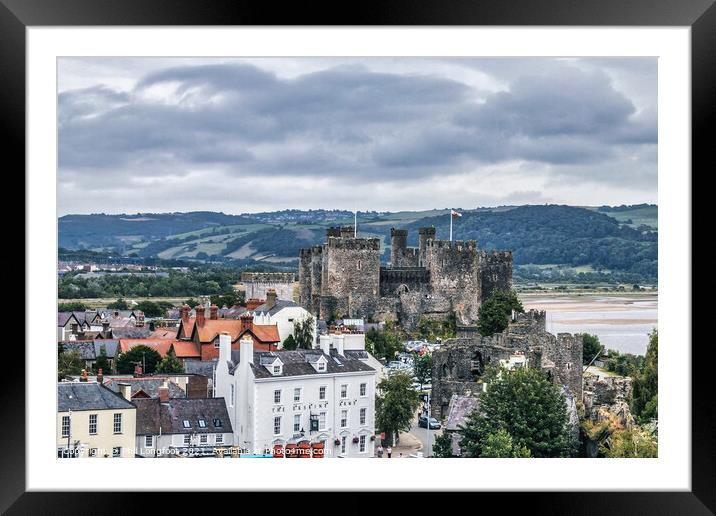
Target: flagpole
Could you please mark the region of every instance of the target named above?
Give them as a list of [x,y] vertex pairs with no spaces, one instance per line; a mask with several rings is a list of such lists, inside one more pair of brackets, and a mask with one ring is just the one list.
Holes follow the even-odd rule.
[[450,217],[450,234],[449,238],[450,242],[452,242],[453,228],[453,223],[452,208],[449,215]]
[[354,238],[357,238],[357,209],[354,213]]

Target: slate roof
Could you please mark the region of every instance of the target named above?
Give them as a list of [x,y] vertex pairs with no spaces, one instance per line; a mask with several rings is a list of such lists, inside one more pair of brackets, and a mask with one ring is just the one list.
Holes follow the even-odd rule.
[[93,410],[118,409],[131,409],[136,407],[120,395],[109,389],[97,383],[91,382],[62,382],[58,384],[58,412]]
[[479,409],[480,403],[478,398],[471,396],[459,396],[454,394],[451,398],[448,409],[448,415],[444,427],[448,431],[458,431],[460,425],[464,424],[465,420],[474,410]]
[[267,313],[273,315],[277,313],[284,308],[291,307],[298,307],[299,305],[292,301],[288,300],[277,300],[274,306],[269,309],[267,303],[258,306],[252,310],[252,312],[259,313]]
[[62,345],[63,352],[71,352],[75,351],[79,353],[82,360],[96,360],[94,342],[90,340],[82,340],[76,341],[63,341],[59,343]]
[[[103,384],[114,392],[120,392],[119,383],[128,383],[131,387],[131,395],[134,396],[137,392],[142,391],[151,398],[159,398],[159,389],[163,384],[165,379],[160,377],[158,378],[111,378]],[[169,398],[186,398],[186,392],[179,386],[173,382],[167,382],[169,390]]]
[[74,319],[79,324],[80,324],[73,312],[58,312],[58,327],[63,327],[67,325],[70,319]]
[[[320,374],[331,374],[353,372],[372,372],[376,370],[355,357],[343,356],[333,353],[329,356],[318,349],[311,350],[281,350],[269,352],[259,351],[254,353],[254,360],[252,366],[255,378],[262,378],[285,377]],[[281,375],[273,375],[262,363],[272,363],[264,357],[279,357],[283,365],[283,371]],[[327,360],[326,372],[318,373],[311,363],[320,357],[324,356]],[[229,370],[232,375],[240,361],[240,350],[232,350]]]
[[123,327],[114,327],[111,329],[113,338],[118,339],[131,339],[148,338],[151,333],[151,329],[147,326],[140,327],[128,326]]
[[97,311],[75,311],[72,312],[80,323],[97,324],[96,319],[98,319],[99,315]]
[[213,372],[217,362],[216,360],[207,361],[193,360],[186,360],[184,364],[186,373],[192,374],[196,374],[208,377],[213,379]]
[[106,356],[111,359],[115,358],[119,344],[119,340],[115,339],[96,339],[93,341],[95,349],[95,357],[98,357],[101,353],[101,349],[104,345]]
[[[136,435],[156,435],[160,433],[160,428],[162,434],[213,433],[233,433],[224,398],[200,398],[198,399],[171,399],[163,404],[159,399],[138,399],[133,401],[137,408],[136,425]],[[199,426],[199,419],[203,419],[206,423],[206,427]],[[183,426],[183,420],[189,421],[189,429]],[[221,426],[215,426],[215,420],[220,420]]]

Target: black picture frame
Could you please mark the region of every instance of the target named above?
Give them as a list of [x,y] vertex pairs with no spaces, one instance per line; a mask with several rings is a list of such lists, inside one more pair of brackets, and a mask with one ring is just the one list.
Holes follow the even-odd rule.
[[[389,2],[364,1],[357,4],[300,2],[277,5],[239,0],[218,0],[214,2],[159,0],[0,0],[0,130],[5,147],[5,178],[17,180],[16,189],[24,191],[23,175],[17,172],[25,169],[25,28],[32,26],[139,25],[434,25],[458,26],[462,25],[685,26],[691,26],[692,48],[692,169],[713,169],[714,157],[708,129],[715,125],[712,98],[716,92],[716,7],[713,0],[541,0],[405,0]],[[712,360],[699,359],[699,352],[706,350],[706,342],[692,341],[692,492],[586,492],[478,493],[480,507],[508,507],[513,510],[527,509],[531,513],[606,514],[713,514],[716,510],[716,426],[713,415],[713,388],[706,383],[713,373]],[[3,421],[13,423],[0,425],[1,460],[0,510],[7,514],[126,513],[129,507],[141,508],[150,494],[103,493],[95,492],[25,492],[25,359],[14,353],[12,367],[2,368],[3,386],[0,393]],[[185,492],[160,495],[163,512],[184,507],[197,495]],[[473,499],[462,510],[478,510]],[[215,498],[205,509],[218,509]],[[687,335],[679,345],[688,346],[691,336]],[[411,502],[406,510],[417,510],[417,506]]]

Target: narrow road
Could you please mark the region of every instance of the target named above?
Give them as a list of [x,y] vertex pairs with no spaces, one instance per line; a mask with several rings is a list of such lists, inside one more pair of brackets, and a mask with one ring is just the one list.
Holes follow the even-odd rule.
[[[432,457],[432,446],[434,443],[436,438],[442,434],[442,429],[436,430],[430,430],[418,426],[417,414],[413,422],[409,433],[415,437],[421,442],[423,447],[422,450],[423,456]],[[429,433],[430,446],[428,450],[428,434]]]

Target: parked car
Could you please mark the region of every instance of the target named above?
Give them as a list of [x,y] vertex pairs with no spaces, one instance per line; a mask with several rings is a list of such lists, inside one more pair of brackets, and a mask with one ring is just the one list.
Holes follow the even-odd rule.
[[424,428],[428,428],[428,421],[429,423],[429,429],[436,430],[441,428],[441,424],[437,419],[432,417],[428,418],[427,416],[420,416],[418,420],[418,426]]

